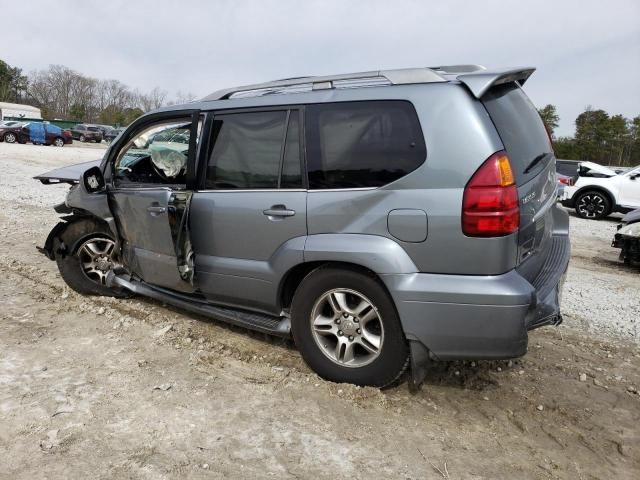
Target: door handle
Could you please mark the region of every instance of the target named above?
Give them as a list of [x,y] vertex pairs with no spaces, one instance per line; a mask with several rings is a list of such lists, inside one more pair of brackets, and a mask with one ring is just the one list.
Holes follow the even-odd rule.
[[155,216],[166,212],[166,208],[161,206],[149,206],[148,208],[147,206],[147,210],[151,215]]
[[273,205],[272,207],[263,211],[263,215],[270,217],[290,217],[295,215],[295,210],[287,209],[285,205]]

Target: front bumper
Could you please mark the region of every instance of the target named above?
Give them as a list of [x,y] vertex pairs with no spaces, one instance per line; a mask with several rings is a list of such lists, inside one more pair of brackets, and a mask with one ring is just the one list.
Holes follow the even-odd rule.
[[545,325],[561,323],[560,306],[561,292],[570,256],[569,236],[563,233],[552,237],[553,243],[546,260],[536,278],[530,283],[515,270],[500,275],[482,276],[447,275],[422,273],[385,275],[380,276],[393,297],[406,335],[408,340],[422,344],[428,349],[432,357],[443,360],[466,359],[501,359],[518,357],[526,354],[528,341],[527,331]]

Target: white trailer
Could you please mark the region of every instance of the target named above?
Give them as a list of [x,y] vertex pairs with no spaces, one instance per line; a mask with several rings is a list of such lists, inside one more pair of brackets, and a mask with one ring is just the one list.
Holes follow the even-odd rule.
[[6,118],[14,118],[18,119],[20,118],[36,120],[37,119],[42,119],[41,112],[39,108],[28,105],[19,104],[3,102],[0,102],[0,122]]

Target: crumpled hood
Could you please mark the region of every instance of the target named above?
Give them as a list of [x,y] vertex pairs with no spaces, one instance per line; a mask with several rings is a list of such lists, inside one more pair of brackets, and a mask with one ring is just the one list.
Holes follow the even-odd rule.
[[102,160],[94,160],[91,161],[67,166],[52,170],[48,172],[38,175],[32,178],[39,180],[44,184],[63,183],[68,183],[73,184],[78,183],[81,176],[86,170],[95,166],[99,166]]
[[586,161],[584,162],[580,162],[580,165],[594,172],[606,175],[613,177],[617,175],[615,171],[605,166],[591,162]]
[[640,209],[636,209],[626,214],[622,219],[622,223],[625,224],[629,224],[636,223],[640,222]]

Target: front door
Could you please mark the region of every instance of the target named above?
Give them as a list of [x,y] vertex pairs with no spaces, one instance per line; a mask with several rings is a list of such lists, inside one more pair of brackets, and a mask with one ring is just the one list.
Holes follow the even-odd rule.
[[188,264],[192,257],[184,249],[188,242],[188,230],[186,222],[191,193],[187,188],[188,171],[193,165],[200,123],[196,114],[196,115],[164,117],[143,125],[137,130],[128,135],[128,140],[123,139],[113,156],[112,182],[109,191],[110,206],[115,218],[122,244],[122,261],[130,272],[149,284],[184,292],[194,292],[192,266]]
[[303,183],[301,125],[301,114],[299,110],[286,108],[264,111],[253,110],[230,113],[219,113],[214,116],[210,145],[200,190],[194,192],[190,212],[190,228],[194,251],[197,282],[202,293],[212,302],[264,311],[277,314],[279,281],[287,268],[303,262],[304,240],[307,232],[306,217],[306,190]]
[[624,206],[636,208],[640,207],[640,167],[639,167],[619,176],[619,186],[620,198],[619,203]]

